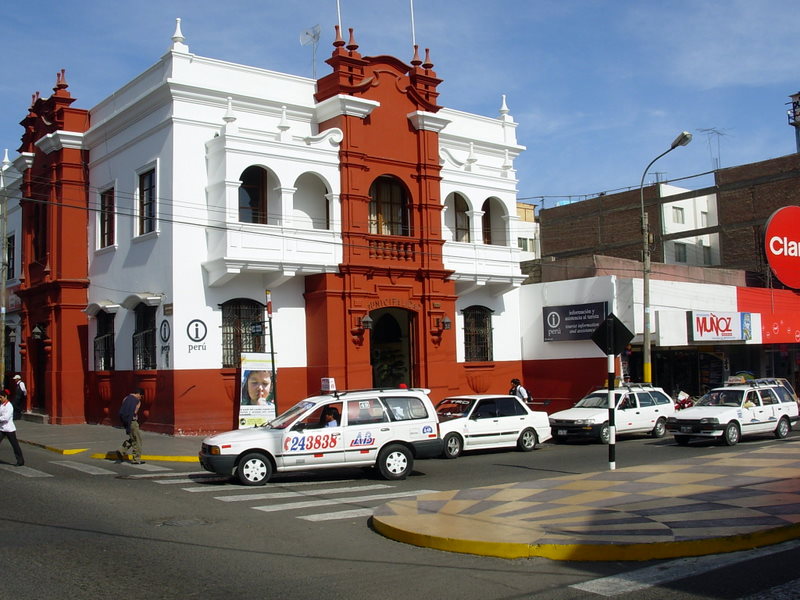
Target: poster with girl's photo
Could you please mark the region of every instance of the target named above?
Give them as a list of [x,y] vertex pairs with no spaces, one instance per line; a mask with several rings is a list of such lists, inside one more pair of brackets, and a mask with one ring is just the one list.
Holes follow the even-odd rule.
[[263,353],[242,353],[241,358],[241,369],[239,419],[238,418],[239,428],[249,428],[264,424],[275,418],[276,414],[276,407],[274,393],[275,388],[274,379],[276,372],[273,367],[270,355]]

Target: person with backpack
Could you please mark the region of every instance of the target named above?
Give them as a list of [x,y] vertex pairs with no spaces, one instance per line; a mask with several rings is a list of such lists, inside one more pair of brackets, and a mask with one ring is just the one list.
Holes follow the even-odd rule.
[[513,378],[511,381],[511,388],[508,395],[514,395],[521,399],[522,401],[527,403],[532,401],[531,397],[527,390],[521,384],[520,380],[517,378]]

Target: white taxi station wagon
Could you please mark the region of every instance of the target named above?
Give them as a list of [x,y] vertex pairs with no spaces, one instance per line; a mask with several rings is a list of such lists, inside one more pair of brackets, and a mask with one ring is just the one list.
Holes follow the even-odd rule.
[[679,445],[687,445],[692,438],[712,438],[720,440],[726,445],[733,446],[745,435],[773,433],[776,438],[785,438],[791,430],[791,426],[798,421],[798,405],[792,393],[780,383],[763,383],[756,380],[743,384],[730,385],[713,389],[697,401],[693,407],[684,409],[668,420],[667,427]]
[[261,485],[266,483],[275,472],[349,466],[357,467],[374,466],[383,478],[392,480],[403,479],[413,470],[414,459],[440,456],[443,444],[438,433],[436,413],[425,389],[382,389],[378,390],[334,391],[304,399],[264,426],[235,430],[210,436],[203,440],[199,458],[204,469],[215,473],[234,476],[244,485]]
[[[613,394],[615,406],[615,428],[617,434],[640,433],[648,433],[654,437],[659,438],[665,435],[667,419],[675,414],[675,404],[672,398],[665,393],[663,389],[647,384],[630,383],[614,389]],[[605,444],[609,443],[610,435],[608,408],[608,389],[598,389],[578,401],[573,408],[551,414],[550,421],[553,437],[556,442],[562,442],[568,439],[588,438],[597,440]]]

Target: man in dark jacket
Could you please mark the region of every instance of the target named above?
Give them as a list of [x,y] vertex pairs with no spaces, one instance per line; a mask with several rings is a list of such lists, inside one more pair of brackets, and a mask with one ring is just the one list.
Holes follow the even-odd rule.
[[141,464],[145,463],[141,459],[142,441],[138,421],[138,413],[144,393],[143,389],[139,388],[126,396],[123,400],[119,413],[120,419],[129,438],[123,442],[122,448],[116,452],[120,460],[124,460],[127,456],[129,449],[132,456],[131,464]]

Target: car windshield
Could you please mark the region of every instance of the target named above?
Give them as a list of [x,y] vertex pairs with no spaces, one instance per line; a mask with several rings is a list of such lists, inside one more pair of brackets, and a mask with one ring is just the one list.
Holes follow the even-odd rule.
[[583,398],[575,404],[574,408],[608,408],[608,397],[607,393],[593,393]]
[[475,400],[467,398],[446,398],[439,403],[436,408],[437,414],[441,417],[452,418],[464,416],[468,413]]
[[307,400],[303,400],[287,410],[265,425],[264,427],[275,429],[284,429],[292,423],[302,414],[315,405],[315,403]]
[[743,397],[743,390],[721,389],[715,389],[707,393],[696,402],[694,406],[717,406],[738,407],[741,405]]

